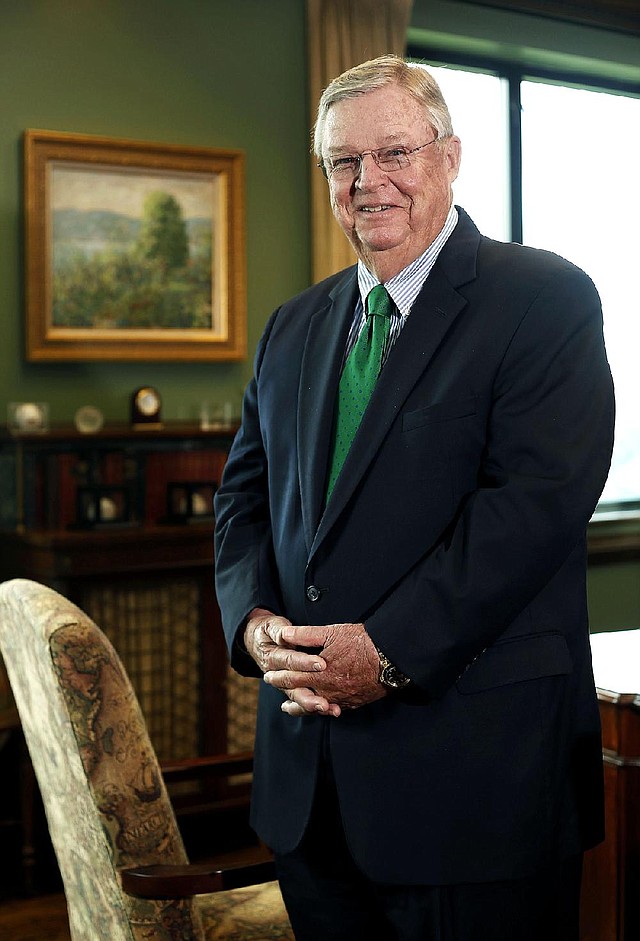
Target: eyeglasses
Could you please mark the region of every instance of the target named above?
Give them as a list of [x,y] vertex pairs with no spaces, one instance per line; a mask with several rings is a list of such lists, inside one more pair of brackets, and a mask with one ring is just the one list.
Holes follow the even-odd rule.
[[411,163],[410,156],[435,142],[439,138],[435,138],[430,141],[411,149],[404,146],[395,146],[353,154],[342,154],[329,158],[317,165],[323,172],[325,177],[343,181],[355,179],[362,171],[363,158],[367,155],[371,155],[377,166],[385,172],[394,172],[409,167]]

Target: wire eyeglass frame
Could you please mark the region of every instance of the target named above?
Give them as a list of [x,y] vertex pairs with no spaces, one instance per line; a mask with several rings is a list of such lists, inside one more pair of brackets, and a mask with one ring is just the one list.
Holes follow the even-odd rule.
[[410,156],[436,142],[440,138],[436,137],[425,143],[410,149],[404,146],[393,146],[351,154],[341,154],[317,164],[327,179],[335,178],[340,180],[355,179],[362,173],[363,157],[370,155],[378,167],[386,173],[391,173],[411,166]]

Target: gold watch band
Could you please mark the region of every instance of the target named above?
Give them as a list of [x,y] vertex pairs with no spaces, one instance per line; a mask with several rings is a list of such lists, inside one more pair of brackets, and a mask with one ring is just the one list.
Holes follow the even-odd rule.
[[376,645],[376,650],[378,654],[380,662],[380,666],[378,678],[379,682],[388,689],[393,690],[405,689],[411,683],[411,679],[397,668],[380,649]]

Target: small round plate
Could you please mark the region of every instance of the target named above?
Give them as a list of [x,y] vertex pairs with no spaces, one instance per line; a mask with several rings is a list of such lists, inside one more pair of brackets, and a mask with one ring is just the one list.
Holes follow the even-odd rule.
[[104,423],[104,417],[102,412],[96,407],[87,405],[80,408],[76,411],[74,419],[76,429],[81,433],[88,434],[98,432],[102,427]]

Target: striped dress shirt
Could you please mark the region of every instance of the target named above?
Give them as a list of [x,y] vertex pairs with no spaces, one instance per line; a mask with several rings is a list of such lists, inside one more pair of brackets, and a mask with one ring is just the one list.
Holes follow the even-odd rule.
[[[391,279],[384,284],[394,303],[395,308],[391,315],[391,328],[382,358],[383,366],[409,315],[414,302],[425,282],[441,250],[457,224],[459,214],[452,203],[443,227],[438,235],[425,252]],[[366,321],[365,302],[367,295],[380,282],[359,260],[357,274],[358,278],[359,296],[354,313],[354,317],[347,340],[343,361],[343,365],[352,349]]]

